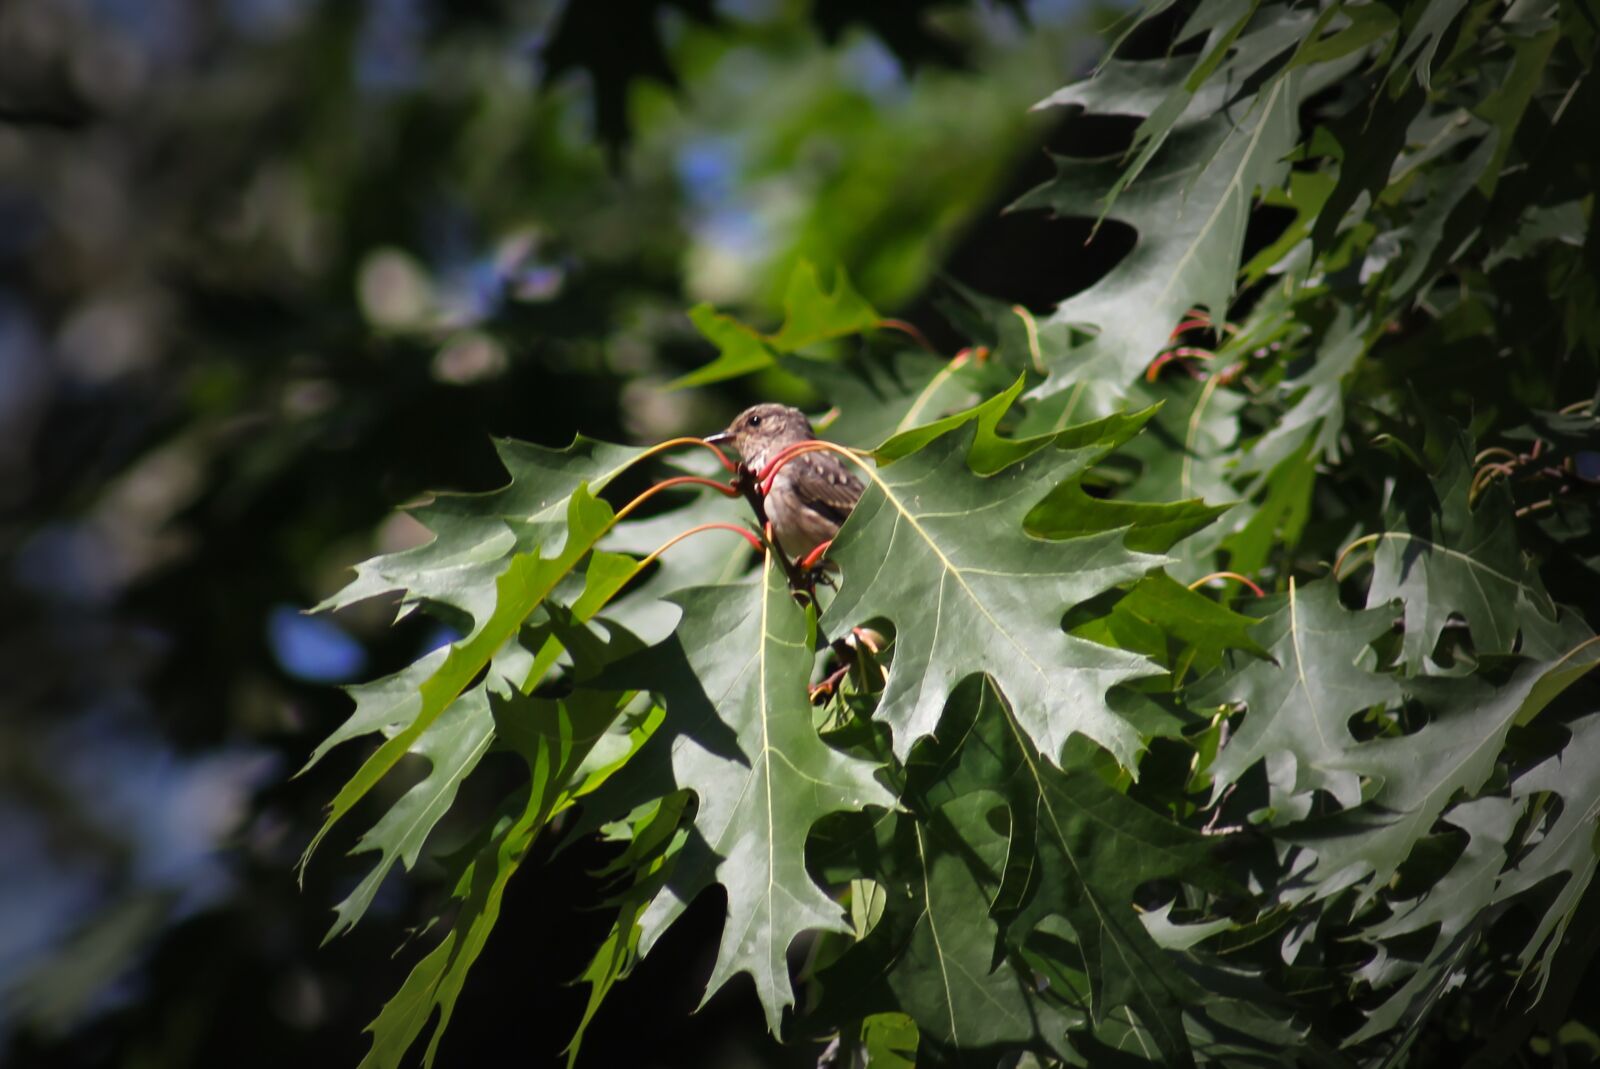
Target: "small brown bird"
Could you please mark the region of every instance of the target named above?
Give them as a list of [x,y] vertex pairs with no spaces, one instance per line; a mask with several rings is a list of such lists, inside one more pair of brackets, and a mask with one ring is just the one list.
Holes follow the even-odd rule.
[[[779,469],[766,496],[765,509],[781,548],[794,559],[801,559],[821,543],[832,539],[863,493],[863,484],[833,452],[815,451],[792,458]],[[753,406],[736,417],[727,429],[705,439],[712,444],[733,443],[749,470],[758,474],[787,447],[816,437],[805,415],[796,408],[769,403]]]

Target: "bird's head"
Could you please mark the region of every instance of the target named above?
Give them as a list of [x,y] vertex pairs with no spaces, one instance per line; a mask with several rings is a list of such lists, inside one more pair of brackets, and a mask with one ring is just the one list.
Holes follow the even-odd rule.
[[748,468],[759,471],[784,448],[815,437],[806,415],[796,408],[772,403],[754,405],[741,413],[723,431],[704,439],[711,444],[731,443],[738,451]]

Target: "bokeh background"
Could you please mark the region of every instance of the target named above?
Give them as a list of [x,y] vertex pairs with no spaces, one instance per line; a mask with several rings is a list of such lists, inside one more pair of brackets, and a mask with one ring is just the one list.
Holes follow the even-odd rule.
[[[1112,233],[1086,247],[1087,223],[1001,215],[1005,203],[1049,173],[1046,148],[1087,152],[1127,131],[1055,127],[1028,106],[1089,69],[1114,11],[1074,0],[1005,3],[653,0],[576,3],[499,0],[7,0],[0,4],[0,1062],[22,1066],[355,1066],[367,1045],[360,1030],[398,986],[415,955],[393,952],[444,898],[428,863],[389,884],[355,933],[318,947],[358,868],[327,848],[297,885],[293,864],[360,753],[339,752],[303,778],[290,777],[350,706],[336,686],[393,671],[445,637],[376,603],[326,618],[301,612],[341,585],[355,560],[416,543],[423,530],[395,508],[432,488],[489,489],[502,482],[490,435],[561,445],[577,433],[633,442],[711,430],[756,396],[806,401],[798,383],[766,377],[714,390],[667,392],[662,384],[712,357],[684,313],[702,299],[772,327],[792,265],[841,266],[878,309],[913,321],[948,353],[961,342],[933,305],[943,278],[1040,311],[1092,281],[1119,252]],[[442,1048],[441,1065],[476,1065],[509,1036],[530,1065],[555,1064],[584,996],[566,985],[607,923],[586,873],[602,856],[583,846],[521,875]],[[584,1065],[815,1065],[816,1050],[782,1051],[766,1037],[752,992],[736,984],[692,1016],[715,946],[721,904],[702,901],[612,998],[586,1041]],[[468,783],[464,808],[498,795]]]

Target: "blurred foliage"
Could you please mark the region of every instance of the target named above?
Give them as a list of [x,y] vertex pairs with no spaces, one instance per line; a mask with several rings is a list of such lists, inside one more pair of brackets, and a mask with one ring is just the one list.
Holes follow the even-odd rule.
[[[323,862],[299,892],[287,874],[323,799],[351,765],[343,754],[292,783],[285,776],[344,710],[325,683],[386,674],[449,636],[417,618],[391,631],[382,604],[315,621],[297,612],[331,592],[353,560],[417,543],[422,528],[390,508],[436,486],[483,490],[500,480],[491,434],[562,445],[577,431],[639,441],[719,425],[749,394],[665,393],[658,386],[707,358],[683,309],[701,298],[775,318],[788,268],[802,256],[844,265],[869,297],[891,311],[918,296],[1044,135],[1025,107],[1083,61],[1070,20],[1054,7],[1026,32],[1010,10],[901,4],[882,39],[834,6],[797,3],[634,5],[585,26],[597,4],[428,2],[22,0],[0,7],[0,535],[8,715],[1,726],[0,1039],[24,1065],[254,1063],[306,1056],[352,1065],[393,970],[389,938],[359,932],[317,953],[328,903],[344,896],[359,868]],[[554,1001],[582,999],[560,985],[582,969],[577,933],[507,922],[516,953],[492,951],[480,968],[504,972],[507,1000],[530,984]],[[662,1023],[690,1065],[735,1056],[752,1041],[711,1009],[694,1024]],[[426,860],[418,879],[378,887],[373,908],[401,928],[431,915],[438,869]],[[606,854],[575,849],[515,912],[568,911],[588,893],[577,873]],[[462,802],[487,805],[516,771],[490,763]],[[686,997],[669,970],[656,997],[642,977],[635,1013]],[[704,922],[677,950],[692,961],[706,939]],[[471,1058],[472,1027],[453,1041]]]

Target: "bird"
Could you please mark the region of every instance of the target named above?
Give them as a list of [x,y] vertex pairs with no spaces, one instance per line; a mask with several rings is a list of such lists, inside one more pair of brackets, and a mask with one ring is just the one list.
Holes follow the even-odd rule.
[[[816,450],[793,457],[777,471],[764,498],[764,508],[780,547],[793,559],[803,559],[835,536],[863,493],[863,484],[835,453]],[[742,411],[724,430],[704,439],[712,445],[731,443],[738,451],[746,469],[758,475],[787,447],[816,439],[810,422],[798,408],[764,402]]]

